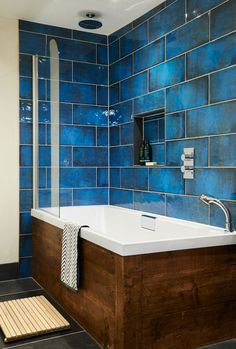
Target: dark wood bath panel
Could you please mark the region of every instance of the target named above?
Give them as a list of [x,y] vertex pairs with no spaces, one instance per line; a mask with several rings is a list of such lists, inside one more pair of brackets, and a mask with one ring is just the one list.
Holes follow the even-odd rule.
[[111,349],[194,349],[201,346],[236,337],[236,245],[167,252],[136,256],[123,257],[82,239],[82,257],[83,261],[82,286],[78,293],[74,293],[61,284],[60,277],[62,230],[35,218],[33,218],[33,277],[101,344],[102,348]]

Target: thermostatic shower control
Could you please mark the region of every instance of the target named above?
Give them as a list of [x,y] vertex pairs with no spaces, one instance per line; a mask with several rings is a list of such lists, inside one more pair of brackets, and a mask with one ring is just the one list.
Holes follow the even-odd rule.
[[181,168],[181,172],[183,173],[183,178],[186,179],[193,179],[194,177],[194,148],[184,148],[183,150],[183,154],[181,155],[181,159],[183,162],[183,164]]

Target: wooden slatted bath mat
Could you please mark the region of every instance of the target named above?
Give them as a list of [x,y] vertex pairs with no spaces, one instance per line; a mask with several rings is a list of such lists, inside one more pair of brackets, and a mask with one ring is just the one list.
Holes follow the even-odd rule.
[[47,333],[68,329],[70,326],[69,322],[60,314],[44,296],[36,296],[32,297],[2,302],[0,302],[0,326],[5,337],[4,341],[9,342],[36,336]]

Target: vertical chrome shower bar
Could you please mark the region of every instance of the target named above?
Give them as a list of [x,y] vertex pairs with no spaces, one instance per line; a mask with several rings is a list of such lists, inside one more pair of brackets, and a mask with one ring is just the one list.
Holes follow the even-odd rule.
[[33,79],[33,131],[33,208],[36,209],[38,208],[38,56],[34,56],[32,57]]

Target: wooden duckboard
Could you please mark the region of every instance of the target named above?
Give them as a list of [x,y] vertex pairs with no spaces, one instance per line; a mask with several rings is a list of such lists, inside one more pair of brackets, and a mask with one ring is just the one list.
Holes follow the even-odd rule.
[[0,302],[0,326],[5,337],[4,342],[10,342],[36,336],[47,333],[68,329],[70,326],[69,322],[60,314],[44,296],[36,296],[34,297],[24,298],[10,301]]

